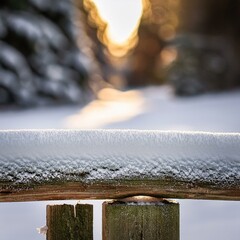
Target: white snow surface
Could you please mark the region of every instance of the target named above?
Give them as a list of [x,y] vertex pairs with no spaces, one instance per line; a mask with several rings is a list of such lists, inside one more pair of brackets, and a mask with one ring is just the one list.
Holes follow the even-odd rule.
[[143,178],[164,179],[169,177],[182,181],[201,181],[219,184],[236,185],[240,185],[240,134],[236,133],[179,132],[136,130],[19,130],[13,131],[4,130],[0,132],[0,181],[12,181],[13,183],[46,182],[53,180],[83,181],[107,179],[128,179],[134,177],[142,179]]
[[[0,129],[31,129],[36,128],[41,129],[52,128],[56,129],[63,128],[92,128],[141,129],[164,130],[198,131],[219,132],[240,132],[240,90],[214,94],[207,94],[194,97],[184,98],[180,98],[176,97],[164,87],[150,87],[136,90],[134,96],[128,92],[121,94],[121,99],[108,99],[91,103],[86,106],[66,106],[19,110],[0,110]],[[240,233],[240,202],[236,201],[219,201],[179,200],[181,210],[180,219],[181,225],[180,232],[182,240],[210,240],[214,239],[223,240],[234,240],[239,239]],[[45,213],[47,204],[62,204],[67,202],[41,202],[11,203],[0,203],[0,239],[9,240],[42,240],[46,237],[35,232],[37,227],[45,225],[46,217]],[[102,220],[101,215],[101,206],[102,202],[94,200],[89,203],[94,204],[94,240],[101,240],[101,224]],[[76,204],[76,202],[72,201],[68,204]],[[1,160],[0,167],[5,160]],[[0,142],[2,144],[2,136]],[[0,152],[2,152],[2,146]]]

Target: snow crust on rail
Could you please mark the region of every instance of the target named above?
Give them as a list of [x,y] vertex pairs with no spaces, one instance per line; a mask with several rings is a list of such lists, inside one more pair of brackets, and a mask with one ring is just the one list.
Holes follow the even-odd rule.
[[177,132],[148,131],[136,130],[26,130],[12,131],[0,131],[0,182],[11,182],[15,184],[44,183],[55,181],[96,181],[108,179],[112,180],[141,179],[157,180],[172,179],[177,181],[196,182],[205,182],[213,184],[232,185],[240,185],[240,133],[234,133]]

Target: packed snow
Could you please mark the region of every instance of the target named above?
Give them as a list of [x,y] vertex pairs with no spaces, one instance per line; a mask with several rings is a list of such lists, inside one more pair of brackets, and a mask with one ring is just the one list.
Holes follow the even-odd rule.
[[144,177],[161,179],[172,178],[185,181],[201,181],[213,183],[233,184],[238,185],[240,181],[240,134],[234,133],[175,132],[128,130],[21,130],[17,131],[0,131],[0,180],[11,181],[14,183],[43,182],[58,180],[88,180],[111,179],[128,179],[132,177]]

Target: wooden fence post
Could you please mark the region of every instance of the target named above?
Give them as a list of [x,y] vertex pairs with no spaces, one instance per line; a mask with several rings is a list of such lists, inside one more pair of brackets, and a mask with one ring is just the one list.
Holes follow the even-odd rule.
[[132,198],[131,200],[123,201],[103,202],[103,240],[141,240],[145,239],[150,240],[179,240],[179,204],[175,202],[166,200],[155,199],[154,201],[146,199],[147,200],[141,199],[144,201],[136,201]]
[[88,204],[77,204],[76,206],[72,205],[68,205],[64,204],[65,205],[47,205],[47,228],[48,226],[47,235],[47,240],[93,240],[93,206]]

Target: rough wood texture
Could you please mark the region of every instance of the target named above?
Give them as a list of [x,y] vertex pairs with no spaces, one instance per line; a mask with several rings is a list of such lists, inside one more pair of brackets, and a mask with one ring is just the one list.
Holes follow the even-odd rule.
[[217,186],[200,182],[193,183],[189,182],[179,182],[172,180],[161,180],[163,181],[142,179],[143,180],[126,180],[112,181],[107,179],[100,182],[82,183],[78,183],[74,182],[49,184],[37,185],[31,184],[26,190],[26,186],[19,186],[19,188],[11,188],[11,183],[5,184],[0,183],[0,202],[32,201],[50,200],[83,199],[114,199],[137,195],[147,195],[167,198],[184,199],[201,199],[224,200],[240,200],[240,185],[236,186]]
[[77,204],[75,207],[77,221],[78,231],[81,240],[93,240],[93,205],[87,204]]
[[179,240],[179,204],[171,202],[164,200],[166,201],[152,202],[142,202],[138,203],[134,202],[120,202],[116,201],[111,203],[107,202],[103,203],[103,240],[141,240],[145,239],[158,240]]
[[47,224],[48,228],[47,233],[47,240],[93,240],[93,206],[86,204],[77,204],[74,209],[74,205],[69,205],[63,204],[65,205],[52,205],[54,206],[48,205],[47,208]]

